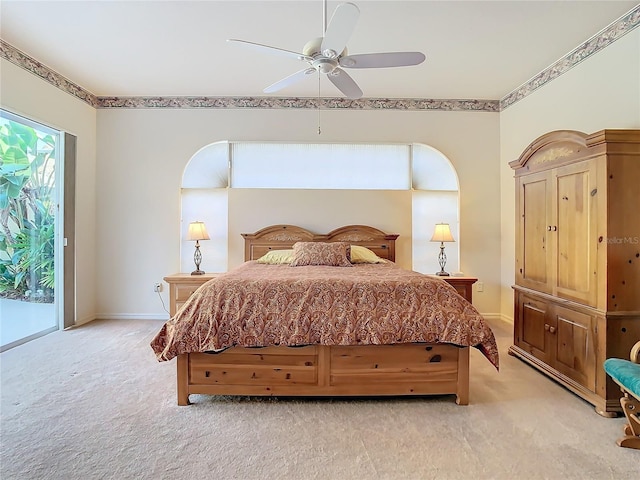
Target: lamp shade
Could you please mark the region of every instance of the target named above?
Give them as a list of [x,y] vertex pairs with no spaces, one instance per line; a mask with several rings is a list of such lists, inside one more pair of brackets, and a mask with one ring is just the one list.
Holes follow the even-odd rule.
[[195,221],[197,222],[190,222],[187,236],[187,240],[195,241],[204,240],[209,240],[210,238],[204,223],[199,221]]
[[440,223],[435,225],[434,233],[431,239],[432,242],[453,242],[455,241],[453,237],[448,223]]

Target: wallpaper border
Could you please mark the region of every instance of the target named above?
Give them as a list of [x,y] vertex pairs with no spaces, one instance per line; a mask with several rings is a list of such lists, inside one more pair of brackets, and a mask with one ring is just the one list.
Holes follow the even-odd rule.
[[213,97],[203,96],[149,97],[144,96],[126,97],[98,97],[0,38],[0,57],[24,69],[63,91],[87,103],[95,108],[192,108],[241,109],[322,109],[429,111],[465,111],[498,112],[507,108],[568,71],[592,55],[602,50],[640,25],[640,4],[531,79],[499,100],[453,99],[409,99],[367,98],[352,100],[342,98],[252,97]]
[[499,100],[432,99],[400,99],[366,98],[355,100],[351,100],[343,98],[305,98],[257,97],[183,97],[99,97],[99,108],[206,108],[229,109],[315,109],[319,108],[327,110],[394,110],[417,111],[429,110],[450,111],[476,111],[499,112]]
[[507,108],[532,93],[539,88],[555,79],[594,54],[602,50],[640,25],[640,3],[637,6],[566,55],[500,100],[500,110]]
[[98,97],[30,56],[5,41],[0,38],[0,57],[24,69],[63,91],[79,99],[96,108],[99,108],[99,104]]

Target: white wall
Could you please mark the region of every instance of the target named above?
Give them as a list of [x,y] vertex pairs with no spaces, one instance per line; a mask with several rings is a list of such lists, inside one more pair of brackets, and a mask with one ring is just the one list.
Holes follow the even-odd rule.
[[363,190],[311,190],[231,189],[229,193],[229,267],[238,266],[244,259],[244,244],[241,240],[241,233],[252,233],[266,226],[278,224],[290,224],[300,226],[316,233],[324,234],[346,225],[360,224],[374,226],[387,233],[399,234],[396,244],[396,263],[405,268],[411,269],[412,196],[409,190],[387,190],[383,191]]
[[[152,287],[165,276],[180,270],[180,187],[183,169],[193,154],[201,147],[220,140],[232,140],[324,142],[417,142],[433,146],[449,158],[458,172],[461,192],[460,267],[466,274],[477,276],[485,285],[484,292],[475,294],[474,302],[483,313],[499,312],[500,286],[500,247],[497,235],[500,229],[499,114],[483,112],[322,111],[322,136],[317,134],[317,112],[313,110],[131,109],[104,109],[97,112],[98,167],[97,171],[98,295],[97,316],[104,318],[134,317],[167,318]],[[326,218],[311,226],[323,233],[340,226],[333,220]],[[259,225],[262,219],[256,214],[246,225]],[[368,221],[381,229],[390,222],[382,218],[380,224]],[[299,214],[292,205],[291,218],[298,218]],[[260,228],[272,222],[266,219]]]
[[603,50],[584,61],[563,75],[501,112],[500,117],[500,152],[501,198],[502,280],[501,310],[504,316],[513,318],[513,292],[511,288],[514,282],[515,256],[515,185],[512,169],[507,165],[511,161],[517,159],[529,144],[541,135],[554,130],[567,129],[591,133],[603,129],[628,128],[640,128],[640,29],[636,29]]
[[96,239],[95,235],[96,223],[96,198],[95,194],[96,178],[96,110],[92,107],[11,63],[0,58],[0,69],[2,73],[0,84],[0,105],[4,109],[57,129],[62,130],[77,136],[76,193],[76,275],[77,287],[76,294],[77,324],[95,319],[96,305]]

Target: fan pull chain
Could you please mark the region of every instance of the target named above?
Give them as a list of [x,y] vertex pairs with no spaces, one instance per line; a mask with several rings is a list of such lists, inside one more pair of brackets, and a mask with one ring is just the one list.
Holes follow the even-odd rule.
[[318,72],[318,101],[317,105],[318,115],[318,135],[321,135],[320,116],[320,72]]

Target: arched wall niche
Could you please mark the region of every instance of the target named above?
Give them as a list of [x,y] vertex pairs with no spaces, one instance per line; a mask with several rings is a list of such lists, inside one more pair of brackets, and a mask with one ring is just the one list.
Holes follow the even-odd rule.
[[[440,270],[437,260],[439,243],[430,241],[436,223],[449,223],[455,242],[446,244],[447,263],[446,270],[453,273],[459,271],[459,185],[457,173],[451,162],[443,153],[428,145],[416,143],[402,145],[409,159],[398,168],[406,169],[407,180],[406,188],[374,189],[321,188],[234,188],[231,184],[234,142],[222,141],[203,146],[191,157],[184,169],[181,186],[181,271],[193,271],[194,242],[186,240],[189,223],[196,220],[205,222],[211,239],[200,243],[203,258],[201,268],[209,272],[222,272],[241,264],[243,247],[240,233],[252,232],[271,224],[281,223],[296,224],[322,234],[347,224],[368,224],[392,233],[400,233],[398,245],[399,263],[403,267],[426,273],[434,273]],[[292,152],[292,144],[284,144],[288,155]],[[366,174],[384,175],[384,170]]]
[[414,144],[412,150],[412,269],[425,273],[434,273],[440,270],[437,260],[440,244],[431,241],[436,223],[449,223],[455,243],[447,243],[444,248],[447,257],[446,272],[459,272],[460,241],[459,198],[460,193],[458,175],[450,160],[440,151],[428,145],[422,144]]
[[228,270],[228,200],[230,143],[225,141],[208,144],[198,150],[190,159],[184,169],[181,185],[181,217],[180,228],[181,250],[180,263],[182,272],[189,272],[194,270],[194,242],[187,240],[188,224],[195,221],[204,221],[211,240],[199,242],[202,255],[202,262],[201,269],[210,272],[222,272]]

